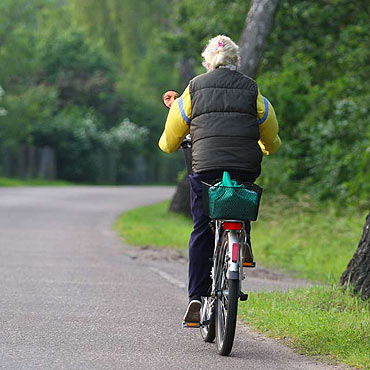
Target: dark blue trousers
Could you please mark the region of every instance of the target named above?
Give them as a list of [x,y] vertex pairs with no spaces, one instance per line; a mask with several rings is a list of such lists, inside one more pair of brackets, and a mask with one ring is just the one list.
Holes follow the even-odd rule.
[[[204,181],[209,183],[216,179],[222,179],[223,171],[220,170],[189,174],[190,189],[191,209],[194,223],[194,227],[189,242],[189,263],[188,278],[189,276],[188,293],[190,299],[200,299],[201,296],[205,296],[209,294],[211,285],[211,271],[214,246],[214,235],[209,225],[210,218],[203,213],[202,194],[202,187],[201,182]],[[232,178],[247,182],[254,182],[260,173],[249,173],[238,171],[228,170]],[[248,222],[246,225],[248,233],[250,229],[250,225]]]

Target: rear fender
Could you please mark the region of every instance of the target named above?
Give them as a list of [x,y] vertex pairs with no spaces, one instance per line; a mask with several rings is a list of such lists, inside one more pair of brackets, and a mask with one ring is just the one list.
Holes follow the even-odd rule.
[[227,278],[233,280],[239,280],[239,273],[240,267],[239,269],[240,253],[240,245],[239,236],[238,232],[234,230],[230,230],[229,232],[228,230],[228,257],[229,255]]

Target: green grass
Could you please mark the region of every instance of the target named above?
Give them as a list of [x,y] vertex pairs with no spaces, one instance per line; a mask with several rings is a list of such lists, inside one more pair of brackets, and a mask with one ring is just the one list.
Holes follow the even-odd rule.
[[[270,336],[281,339],[305,354],[320,356],[325,356],[326,360],[340,361],[352,366],[370,369],[370,315],[369,304],[361,301],[358,297],[345,293],[337,286],[318,286],[286,292],[252,293],[248,301],[240,304],[240,316],[253,327]],[[286,198],[269,197],[265,195],[260,210],[259,220],[252,227],[252,244],[257,263],[287,271],[294,275],[324,282],[337,282],[354,252],[362,233],[366,212],[358,212],[352,209],[344,209],[339,212],[334,204],[329,203],[315,205],[307,199],[293,200]],[[168,212],[168,201],[154,205],[143,207],[128,212],[120,216],[114,226],[130,245],[182,248],[186,250],[192,226],[191,220]]]
[[128,244],[138,246],[169,247],[179,249],[186,249],[188,244],[189,236],[192,229],[192,221],[188,218],[183,216],[167,212],[169,201],[165,201],[158,204],[138,208],[127,212],[121,215],[117,220],[115,224],[115,228]]
[[268,267],[278,268],[289,272],[301,277],[313,280],[318,280],[331,283],[338,280],[356,249],[365,223],[366,211],[359,212],[353,209],[343,209],[339,212],[336,205],[327,202],[320,205],[314,204],[307,199],[293,200],[286,198],[270,198],[266,197],[263,201],[258,221],[252,226],[252,242],[256,259]]
[[298,289],[287,292],[255,293],[251,294],[249,300],[240,304],[239,314],[248,324],[269,336],[280,339],[285,339],[286,343],[298,349],[301,353],[319,356],[328,356],[332,359],[338,360],[349,365],[366,369],[370,369],[370,314],[369,303],[364,302],[360,299],[342,291],[338,286],[316,286],[311,288]]
[[71,183],[69,182],[57,180],[58,181],[54,181],[39,179],[27,179],[23,180],[14,178],[10,178],[0,177],[0,186],[5,187],[27,186],[60,186],[71,185]]
[[[365,220],[365,212],[359,213],[351,209],[345,210],[338,214],[334,205],[327,203],[320,206],[314,205],[306,199],[295,201],[290,199],[264,196],[259,215],[259,221],[252,224],[252,242],[254,254],[257,262],[269,267],[286,271],[296,276],[331,283],[338,280],[357,247]],[[167,212],[168,202],[163,202],[158,204],[139,208],[123,214],[116,222],[116,228],[130,245],[148,245],[156,247],[170,247],[187,250],[189,237],[192,227],[192,221],[184,217]]]

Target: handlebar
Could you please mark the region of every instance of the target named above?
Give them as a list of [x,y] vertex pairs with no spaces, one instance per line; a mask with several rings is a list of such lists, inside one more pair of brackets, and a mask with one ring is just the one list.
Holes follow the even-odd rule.
[[191,146],[192,148],[191,136],[189,133],[183,140],[180,146],[182,150],[186,166],[187,172],[189,174],[193,173],[192,172],[192,155]]
[[192,146],[191,137],[189,133],[183,140],[181,144],[180,145],[181,148],[184,149],[191,148]]

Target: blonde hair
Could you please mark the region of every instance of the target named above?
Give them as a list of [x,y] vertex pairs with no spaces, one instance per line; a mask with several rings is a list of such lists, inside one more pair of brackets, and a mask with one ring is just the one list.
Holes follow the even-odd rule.
[[219,35],[209,40],[206,47],[201,55],[204,59],[202,64],[206,67],[209,72],[215,69],[220,66],[233,65],[236,67],[238,67],[240,60],[239,47],[228,37],[224,35]]

